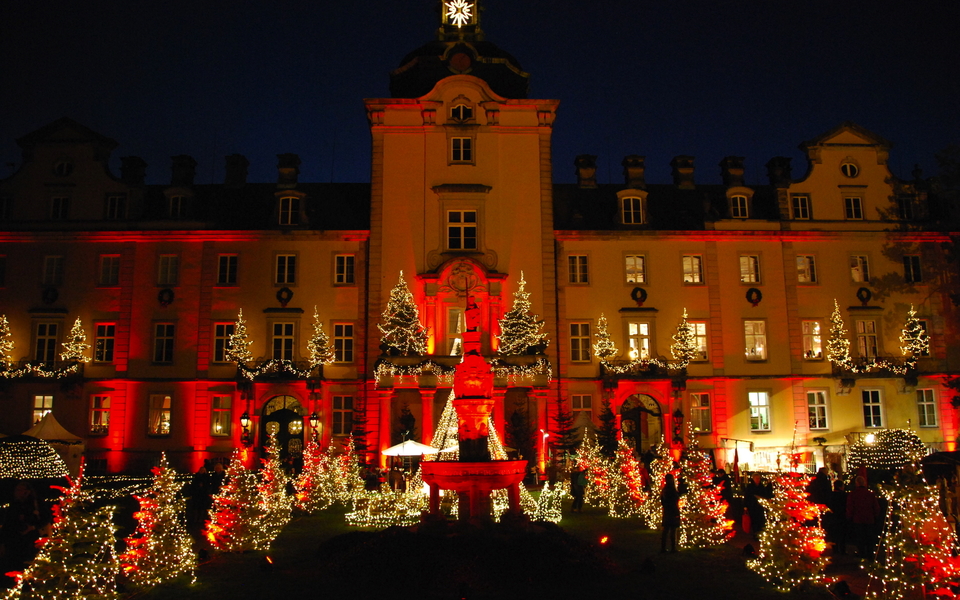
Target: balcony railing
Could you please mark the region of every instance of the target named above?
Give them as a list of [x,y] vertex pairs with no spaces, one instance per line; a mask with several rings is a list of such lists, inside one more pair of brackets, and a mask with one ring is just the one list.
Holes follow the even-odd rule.
[[83,376],[84,370],[84,363],[75,361],[32,361],[24,359],[22,360],[0,365],[0,377],[9,379],[22,378],[47,379],[58,379],[79,378]]

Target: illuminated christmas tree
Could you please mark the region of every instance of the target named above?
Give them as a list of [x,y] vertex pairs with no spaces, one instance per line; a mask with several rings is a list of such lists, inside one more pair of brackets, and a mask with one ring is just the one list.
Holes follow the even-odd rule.
[[[430,445],[442,451],[438,454],[425,456],[425,460],[432,460],[455,461],[459,459],[458,444],[458,436],[459,420],[453,402],[455,393],[451,389],[440,418],[436,426],[432,440]],[[443,451],[450,447],[451,451]]]
[[335,456],[331,453],[328,485],[332,492],[332,497],[342,505],[348,506],[354,496],[364,488],[364,482],[362,476],[362,470],[358,455],[355,450],[354,439],[351,435],[343,445],[343,452]]
[[262,501],[257,477],[244,466],[239,451],[235,451],[219,493],[214,497],[205,534],[212,546],[218,550],[226,552],[240,552],[267,549],[274,538],[266,536],[262,524],[269,511]]
[[640,472],[640,465],[634,454],[633,450],[625,441],[621,439],[614,459],[607,473],[609,485],[607,495],[609,517],[638,517],[642,515],[642,507],[645,501],[646,497]]
[[759,538],[759,548],[757,558],[747,561],[747,565],[783,593],[807,584],[824,584],[824,571],[829,561],[823,554],[826,547],[823,530],[820,525],[821,507],[808,500],[806,489],[810,478],[798,473],[788,472],[778,475],[774,485],[774,494],[771,499],[759,498],[765,510],[766,524]]
[[701,451],[691,424],[688,437],[689,441],[681,461],[681,470],[682,476],[687,485],[687,491],[683,498],[681,509],[680,546],[686,548],[707,547],[724,543],[734,535],[733,522],[725,518],[727,503],[720,497],[720,492],[712,483],[711,463],[705,452]]
[[83,477],[82,470],[58,505],[54,506],[54,520],[51,532],[34,561],[23,573],[17,576],[17,584],[4,596],[4,600],[111,600],[120,598],[117,588],[120,564],[115,553],[116,527],[113,522],[114,506],[95,507],[92,496],[81,488]]
[[827,357],[833,365],[845,369],[850,369],[853,365],[850,353],[850,344],[847,331],[841,315],[838,303],[835,298],[834,303],[834,309],[830,317],[831,324],[829,337],[827,341]]
[[673,337],[674,342],[671,347],[671,353],[676,362],[670,366],[679,369],[685,369],[689,364],[697,355],[698,347],[694,328],[687,320],[687,313],[685,308],[682,318]]
[[280,459],[280,449],[275,435],[270,434],[266,448],[266,458],[262,459],[263,466],[260,472],[261,482],[259,488],[262,503],[265,509],[265,515],[261,523],[263,536],[269,540],[267,544],[271,543],[290,520],[292,515],[293,498],[287,494],[288,477],[284,473]]
[[230,360],[237,363],[241,367],[254,358],[249,348],[253,343],[248,337],[245,321],[242,315],[242,309],[240,309],[234,327],[234,331],[230,336],[225,348],[225,355]]
[[549,482],[544,484],[543,488],[538,498],[536,508],[530,517],[532,521],[559,523],[562,517],[561,508],[564,495],[559,483],[552,487]]
[[584,491],[584,503],[592,505],[596,505],[604,502],[605,495],[600,493],[599,486],[593,482],[591,474],[598,466],[605,462],[605,458],[600,454],[600,450],[595,433],[589,430],[584,435],[584,439],[577,451],[575,458],[575,463],[577,468],[585,472],[587,484]]
[[662,522],[663,516],[663,507],[661,502],[660,493],[664,485],[666,474],[672,470],[674,461],[662,437],[661,439],[652,449],[653,458],[649,465],[651,491],[642,508],[644,520],[647,526],[651,528],[658,528]]
[[604,314],[601,314],[597,322],[596,343],[593,344],[593,354],[602,362],[606,362],[616,357],[619,353],[609,334],[608,330],[607,321]]
[[906,361],[908,368],[915,368],[918,358],[929,354],[929,337],[917,316],[912,304],[907,314],[907,318],[900,337],[901,347],[902,354],[906,357]]
[[63,342],[64,351],[60,355],[61,359],[65,361],[85,362],[89,362],[90,358],[86,356],[86,351],[90,349],[90,345],[86,343],[86,335],[83,329],[81,320],[78,316],[72,327],[69,335],[67,341]]
[[178,481],[176,471],[169,467],[165,454],[161,454],[160,465],[153,469],[154,479],[152,486],[144,495],[134,495],[140,505],[140,510],[133,515],[138,521],[136,532],[125,540],[126,550],[119,558],[124,572],[132,584],[138,587],[150,587],[183,573],[194,574],[197,559],[193,549],[193,541],[186,529],[185,518],[186,505],[181,494],[182,483]]
[[532,305],[529,299],[529,293],[525,291],[525,280],[521,271],[517,292],[514,292],[514,298],[512,307],[499,322],[500,330],[498,356],[508,356],[534,354],[542,354],[548,344],[547,334],[542,331],[544,322],[530,312]]
[[960,558],[953,556],[958,542],[952,526],[947,520],[939,506],[939,493],[936,486],[914,485],[883,486],[881,490],[889,504],[877,561],[870,566],[870,576],[865,597],[870,600],[896,600],[908,597],[957,597],[946,585],[956,586],[960,579]]
[[864,466],[875,469],[897,469],[909,464],[916,463],[926,455],[926,446],[915,432],[903,429],[885,429],[877,432],[872,440],[861,439],[850,445],[848,459],[848,463],[855,466]]
[[14,349],[14,343],[12,339],[12,335],[8,321],[5,315],[0,315],[0,369],[7,371],[14,362],[12,354]]
[[312,371],[316,367],[333,363],[335,358],[335,353],[326,334],[323,329],[316,306],[314,306],[314,313],[313,334],[308,341],[307,344],[310,360],[310,368]]
[[303,456],[303,469],[294,482],[296,503],[297,508],[307,513],[312,514],[329,507],[335,499],[332,486],[328,485],[330,481],[331,462],[329,452],[323,450],[316,441],[311,440],[307,444]]
[[412,294],[408,288],[401,270],[398,282],[391,291],[388,304],[382,314],[382,323],[377,325],[382,334],[381,339],[381,345],[385,353],[406,356],[419,356],[426,353],[427,334],[419,319],[419,312]]

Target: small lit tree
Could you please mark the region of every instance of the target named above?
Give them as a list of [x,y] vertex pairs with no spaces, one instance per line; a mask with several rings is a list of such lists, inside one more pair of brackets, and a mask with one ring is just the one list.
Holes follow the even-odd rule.
[[214,497],[205,533],[206,537],[213,547],[220,551],[231,552],[241,552],[268,548],[273,539],[265,535],[262,523],[268,512],[266,506],[262,503],[257,477],[243,465],[239,451],[235,451],[232,457],[219,493]]
[[307,344],[310,360],[310,368],[311,370],[319,366],[326,365],[333,363],[335,358],[335,353],[327,335],[323,330],[323,326],[318,313],[317,307],[315,305],[314,312],[313,334],[308,341]]
[[829,360],[833,365],[844,369],[848,369],[852,367],[852,360],[850,354],[850,342],[848,338],[848,333],[845,327],[838,303],[835,298],[834,303],[834,309],[830,317],[831,328],[827,342],[827,356]]
[[403,356],[419,356],[426,353],[427,334],[419,319],[419,312],[401,271],[398,282],[391,291],[388,303],[382,314],[382,323],[378,324],[378,329],[382,332],[381,343],[386,352]]
[[907,318],[899,339],[901,343],[901,352],[906,358],[908,368],[915,368],[918,358],[929,354],[929,337],[917,316],[912,304],[907,314]]
[[601,314],[597,323],[596,343],[594,343],[593,348],[594,355],[602,362],[606,362],[616,357],[619,353],[609,334],[607,322],[604,314]]
[[642,515],[642,507],[646,499],[639,463],[634,455],[633,450],[625,441],[621,439],[614,459],[611,464],[607,473],[608,489],[608,514],[612,517],[636,517]]
[[85,362],[89,362],[90,358],[86,356],[86,352],[90,349],[90,345],[86,343],[86,335],[83,329],[81,320],[78,316],[72,327],[67,340],[63,344],[64,350],[60,355],[62,360],[66,361]]
[[9,323],[5,315],[0,315],[0,364],[0,368],[5,371],[10,368],[14,360],[12,355],[14,348],[14,344]]
[[687,314],[686,309],[684,309],[682,318],[673,337],[673,343],[671,347],[671,353],[676,362],[672,366],[679,369],[685,369],[696,356],[698,348],[694,327],[687,320]]
[[303,469],[294,482],[296,503],[297,508],[309,514],[313,514],[330,506],[334,500],[332,489],[325,483],[329,480],[330,462],[330,454],[322,449],[319,443],[312,440],[307,443],[303,456],[304,462]]
[[548,343],[546,334],[542,331],[543,321],[538,319],[537,315],[530,314],[532,305],[529,299],[530,294],[524,290],[526,283],[522,271],[515,294],[512,307],[499,322],[501,332],[498,352],[498,356],[507,356],[533,354],[542,354]]
[[248,337],[245,321],[242,314],[242,309],[240,309],[234,327],[234,331],[230,336],[226,345],[225,354],[228,359],[236,363],[241,367],[254,358],[249,348],[253,342]]

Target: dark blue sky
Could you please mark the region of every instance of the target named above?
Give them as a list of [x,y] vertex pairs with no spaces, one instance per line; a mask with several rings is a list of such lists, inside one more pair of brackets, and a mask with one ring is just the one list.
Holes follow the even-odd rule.
[[[915,162],[933,175],[935,153],[950,143],[960,144],[960,1],[906,2],[823,0],[629,0],[486,0],[482,23],[488,39],[514,55],[531,75],[531,97],[561,99],[554,137],[554,177],[559,182],[572,181],[575,154],[597,154],[600,180],[621,182],[620,160],[629,153],[647,156],[648,182],[668,182],[670,158],[681,153],[696,156],[698,183],[719,183],[719,160],[726,155],[746,156],[748,183],[766,182],[764,164],[775,155],[794,156],[794,177],[802,176],[806,165],[796,146],[849,119],[894,143],[890,163],[895,175],[908,178]],[[13,1],[0,8],[0,159],[0,176],[7,176],[21,155],[14,139],[66,115],[119,142],[114,158],[136,154],[148,162],[148,183],[168,182],[171,155],[189,154],[199,162],[197,183],[222,182],[224,155],[240,152],[251,161],[250,181],[275,181],[276,153],[294,152],[302,157],[301,181],[369,181],[369,136],[361,99],[388,96],[388,74],[406,53],[431,39],[439,21],[435,0],[229,2],[222,0],[43,2]]]

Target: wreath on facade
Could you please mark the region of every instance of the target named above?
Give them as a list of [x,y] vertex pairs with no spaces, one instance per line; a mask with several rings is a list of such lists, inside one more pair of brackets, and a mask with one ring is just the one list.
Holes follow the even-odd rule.
[[762,299],[762,292],[757,288],[749,288],[746,293],[746,297],[747,301],[751,303],[754,307],[758,306]]
[[166,307],[172,303],[174,299],[175,295],[173,290],[169,288],[165,288],[160,290],[157,297],[159,302],[162,307]]
[[872,298],[872,292],[868,288],[864,287],[859,287],[856,293],[856,296],[861,302],[865,307]]
[[637,306],[642,306],[646,300],[648,295],[646,289],[639,287],[635,287],[631,292],[631,298],[636,302]]
[[276,296],[278,301],[282,307],[286,307],[292,298],[294,293],[290,288],[286,287],[282,287],[277,291]]

